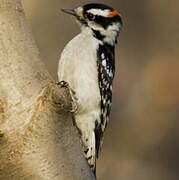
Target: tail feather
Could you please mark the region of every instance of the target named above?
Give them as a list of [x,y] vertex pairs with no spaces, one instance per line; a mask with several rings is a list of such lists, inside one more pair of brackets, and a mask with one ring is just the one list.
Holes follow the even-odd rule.
[[84,148],[84,152],[85,158],[86,158],[89,165],[94,174],[96,175],[96,149],[95,144],[96,146],[95,139],[95,135],[94,131],[90,133],[92,134],[90,135],[85,136],[87,137],[82,137]]

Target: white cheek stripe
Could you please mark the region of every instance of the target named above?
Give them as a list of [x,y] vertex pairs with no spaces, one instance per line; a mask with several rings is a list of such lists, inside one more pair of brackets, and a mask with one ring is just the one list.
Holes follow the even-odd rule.
[[105,17],[108,17],[110,13],[110,10],[105,9],[107,10],[105,10],[95,9],[91,9],[86,12],[91,13],[94,15],[97,15]]

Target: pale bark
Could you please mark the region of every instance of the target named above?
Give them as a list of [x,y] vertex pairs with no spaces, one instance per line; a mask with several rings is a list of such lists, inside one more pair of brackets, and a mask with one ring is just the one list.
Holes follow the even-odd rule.
[[44,65],[40,59],[39,53],[28,26],[26,22],[24,12],[21,5],[20,0],[0,0],[0,180],[83,180],[90,180],[94,178],[83,156],[78,133],[72,122],[72,115],[70,112],[71,107],[70,103],[71,99],[67,88],[61,88],[54,84],[52,79]]

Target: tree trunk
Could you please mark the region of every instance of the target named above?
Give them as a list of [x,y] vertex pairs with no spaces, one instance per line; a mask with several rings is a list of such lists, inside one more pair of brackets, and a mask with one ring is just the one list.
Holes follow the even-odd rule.
[[71,98],[67,88],[60,88],[55,84],[41,60],[37,48],[25,19],[24,12],[20,0],[0,0],[0,88],[0,180],[88,180],[95,179],[88,166],[84,157],[77,131],[72,122],[72,114],[70,113],[71,105]]

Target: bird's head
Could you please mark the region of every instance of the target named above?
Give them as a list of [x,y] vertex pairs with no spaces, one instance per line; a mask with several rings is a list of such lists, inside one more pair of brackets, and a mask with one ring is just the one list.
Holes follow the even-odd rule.
[[75,16],[77,20],[80,24],[82,28],[82,30],[86,28],[86,27],[91,29],[96,37],[97,38],[107,43],[114,45],[121,30],[122,26],[122,19],[120,13],[116,10],[111,7],[108,6],[103,4],[99,4],[91,3],[92,4],[87,4],[83,6],[78,7],[74,9],[62,9],[62,11],[71,15]]

